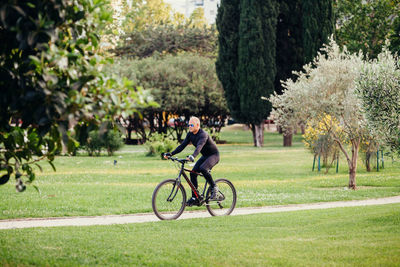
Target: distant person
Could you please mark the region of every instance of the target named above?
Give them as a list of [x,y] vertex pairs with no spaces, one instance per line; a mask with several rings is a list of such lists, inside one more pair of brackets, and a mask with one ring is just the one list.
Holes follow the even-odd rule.
[[[189,132],[184,140],[175,150],[170,153],[166,153],[164,157],[166,158],[179,153],[191,142],[196,148],[193,154],[188,156],[187,159],[193,162],[195,157],[201,152],[202,156],[196,163],[192,170],[195,172],[203,174],[207,182],[210,184],[211,194],[210,200],[217,200],[218,189],[210,173],[211,169],[219,162],[219,152],[216,145],[212,139],[205,131],[200,128],[200,120],[196,117],[191,117],[189,123]],[[198,200],[192,191],[192,198],[188,200],[186,204],[187,206],[200,205]],[[191,181],[197,190],[198,187],[197,174],[190,172]]]

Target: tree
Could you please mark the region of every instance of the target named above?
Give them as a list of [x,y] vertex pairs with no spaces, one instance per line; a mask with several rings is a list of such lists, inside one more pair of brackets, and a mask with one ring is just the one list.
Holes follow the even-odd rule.
[[391,54],[386,46],[376,59],[365,65],[357,82],[357,90],[362,100],[362,107],[366,117],[370,130],[377,135],[382,137],[385,144],[395,151],[400,152],[400,67],[399,58]]
[[241,121],[250,124],[253,134],[255,146],[259,147],[263,145],[264,120],[269,114],[270,110],[267,103],[260,98],[263,96],[269,96],[273,91],[273,83],[276,71],[275,66],[275,37],[276,15],[276,3],[273,1],[264,1],[262,6],[257,1],[245,0],[241,2],[239,31],[238,58],[238,92],[240,100]]
[[[186,124],[190,117],[194,115],[201,117],[206,127],[220,128],[228,114],[228,111],[222,88],[215,73],[214,59],[199,56],[194,54],[183,53],[176,56],[172,55],[167,55],[163,57],[151,57],[140,60],[119,60],[113,69],[122,75],[129,77],[148,91],[159,105],[158,107],[149,107],[141,110],[142,117],[137,116],[125,117],[128,126],[132,121],[136,126],[134,131],[139,132],[142,139],[146,139],[155,132],[166,133],[167,129],[167,123],[169,118],[184,119],[182,120],[176,120],[176,124],[173,129],[178,140],[180,141],[183,133],[187,129]],[[145,122],[149,127],[150,131],[146,131]]]
[[227,1],[229,0],[221,0],[217,15],[216,22],[217,29],[219,33],[218,38],[219,49],[216,64],[216,71],[223,88],[228,107],[233,118],[240,119],[241,114],[240,109],[240,101],[238,93],[238,81],[237,77],[238,59],[239,28],[240,15],[239,8],[240,0]]
[[336,1],[335,12],[337,15],[337,22],[338,28],[336,31],[337,41],[340,46],[346,45],[346,46],[350,52],[357,52],[360,50],[371,58],[375,58],[379,54],[386,39],[394,39],[399,37],[393,34],[396,30],[396,25],[394,22],[398,19],[400,11],[400,1],[396,0],[377,0],[373,1],[353,0],[341,0]]
[[[219,11],[217,22],[218,27],[221,28],[220,35],[220,54],[217,63],[217,71],[226,91],[226,95],[233,94],[227,98],[230,106],[233,115],[236,120],[251,125],[254,139],[254,146],[263,146],[263,122],[267,117],[269,113],[268,104],[261,99],[261,96],[269,96],[273,91],[273,83],[276,71],[275,64],[275,32],[277,13],[276,1],[264,1],[262,4],[256,1],[248,0],[242,0],[240,3],[240,12],[232,3],[222,2]],[[231,58],[237,58],[237,69],[233,72],[234,67],[222,68],[236,59]],[[239,18],[239,25],[234,23]],[[231,43],[232,41],[236,41],[238,45]],[[238,30],[236,34],[231,30]]]
[[164,0],[136,0],[131,2],[131,4],[126,3],[124,6],[126,8],[125,15],[125,19],[122,24],[123,31],[127,33],[135,31],[141,31],[145,29],[150,26],[154,26],[166,24],[171,24],[175,22],[175,17],[171,5],[164,2]]
[[397,55],[400,55],[400,16],[398,16],[395,20],[393,24],[393,32],[389,39],[391,43],[390,45],[390,49],[393,53],[397,53]]
[[275,80],[275,92],[282,95],[283,88],[280,82],[295,77],[292,73],[294,71],[300,71],[305,62],[303,55],[302,30],[302,21],[301,2],[299,1],[284,0],[279,2],[279,12],[277,22],[276,45],[276,64],[277,72]]
[[74,146],[76,142],[69,137],[68,129],[79,121],[98,122],[104,119],[111,119],[117,114],[130,112],[136,103],[138,93],[130,81],[120,81],[106,76],[101,69],[107,61],[98,53],[99,45],[98,29],[102,29],[102,24],[110,20],[108,8],[103,1],[69,1],[65,0],[17,2],[12,0],[0,3],[0,38],[8,42],[0,42],[0,85],[2,92],[0,99],[0,160],[1,184],[6,183],[13,173],[16,177],[18,190],[25,189],[22,178],[26,176],[28,184],[34,180],[35,174],[32,166],[41,160],[48,160],[51,165],[56,152],[60,150],[62,143]]
[[302,28],[303,32],[302,36],[303,42],[304,64],[307,64],[312,61],[315,56],[316,56],[318,51],[323,45],[327,43],[329,37],[334,30],[334,23],[333,0],[302,0]]
[[217,48],[217,33],[215,27],[205,28],[207,27],[197,28],[189,26],[159,25],[160,26],[147,27],[139,31],[134,31],[126,35],[121,38],[122,43],[112,51],[119,57],[134,58],[143,58],[151,56],[155,54],[177,54],[180,52],[191,52],[210,57],[215,57]]
[[190,25],[197,28],[202,28],[207,26],[208,24],[206,19],[204,15],[204,9],[200,7],[199,7],[195,9],[190,16],[189,21],[190,21]]
[[[354,86],[355,81],[359,78],[361,66],[364,64],[362,54],[351,54],[345,49],[341,52],[338,45],[332,40],[331,43],[309,64],[304,67],[304,72],[297,73],[298,77],[296,81],[289,79],[284,83],[286,90],[283,95],[279,95],[275,94],[271,99],[274,107],[274,114],[279,118],[280,114],[284,114],[285,110],[290,110],[292,113],[291,117],[306,118],[315,126],[322,122],[324,129],[319,130],[329,131],[345,156],[349,167],[349,188],[356,189],[356,178],[357,162],[360,144],[364,136],[369,134],[361,107],[361,102],[356,93]],[[342,130],[334,130],[336,123]],[[347,144],[349,144],[351,155],[347,149]],[[328,115],[331,119],[329,120],[323,119]],[[285,124],[285,119],[280,121]]]
[[[332,0],[317,1],[313,0],[297,1],[284,0],[279,2],[279,11],[277,28],[276,47],[276,58],[277,74],[275,80],[275,92],[281,94],[283,90],[281,82],[289,78],[294,79],[296,78],[292,71],[300,71],[302,66],[310,62],[314,57],[323,44],[327,42],[329,35],[334,31],[334,20]],[[283,132],[284,146],[290,146],[294,128],[297,127],[298,121],[292,123],[291,127],[286,127]]]

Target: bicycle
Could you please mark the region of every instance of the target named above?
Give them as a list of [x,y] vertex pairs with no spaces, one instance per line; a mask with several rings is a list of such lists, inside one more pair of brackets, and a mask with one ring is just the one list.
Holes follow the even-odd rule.
[[152,196],[152,207],[155,214],[160,220],[175,220],[182,214],[186,206],[186,192],[181,180],[181,176],[183,176],[193,192],[199,203],[198,207],[205,205],[209,213],[213,216],[222,216],[231,214],[235,207],[237,198],[235,187],[233,185],[228,179],[219,179],[215,180],[215,184],[217,185],[219,190],[216,200],[210,200],[211,189],[206,180],[201,194],[195,187],[188,177],[186,172],[196,173],[200,176],[204,176],[201,174],[185,168],[185,164],[189,161],[186,159],[181,159],[174,157],[167,157],[171,160],[179,165],[179,173],[177,179],[167,179],[158,184],[155,189]]

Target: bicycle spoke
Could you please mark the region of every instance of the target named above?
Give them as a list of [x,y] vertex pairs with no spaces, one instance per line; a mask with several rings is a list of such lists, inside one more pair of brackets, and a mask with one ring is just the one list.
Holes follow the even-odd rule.
[[186,198],[186,194],[182,186],[176,186],[176,181],[172,179],[166,180],[159,184],[154,191],[152,201],[153,210],[157,216],[159,218],[163,220],[172,220],[178,218],[182,213],[185,207]]
[[[231,182],[225,179],[219,179],[215,181],[215,182],[219,190],[219,195],[217,201],[210,200],[206,205],[207,209],[211,215],[215,216],[219,216],[228,215],[232,212],[236,204],[236,190]],[[209,197],[211,193],[209,189],[206,196]]]

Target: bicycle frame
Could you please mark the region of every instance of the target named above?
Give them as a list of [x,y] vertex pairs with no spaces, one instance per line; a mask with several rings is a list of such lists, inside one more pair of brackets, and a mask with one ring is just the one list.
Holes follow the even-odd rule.
[[[186,171],[192,173],[194,173],[200,176],[204,176],[200,173],[198,173],[192,170],[190,170],[184,167],[185,163],[186,162],[177,160],[181,165],[179,173],[177,178],[176,179],[177,183],[174,186],[172,190],[170,195],[167,200],[172,201],[175,197],[178,191],[178,189],[181,183],[181,176],[183,176],[194,193],[196,197],[200,202],[202,205],[204,202],[204,198],[208,184],[206,180],[201,196],[199,191],[198,191],[190,180],[186,173]],[[172,194],[174,196],[171,198]]]

